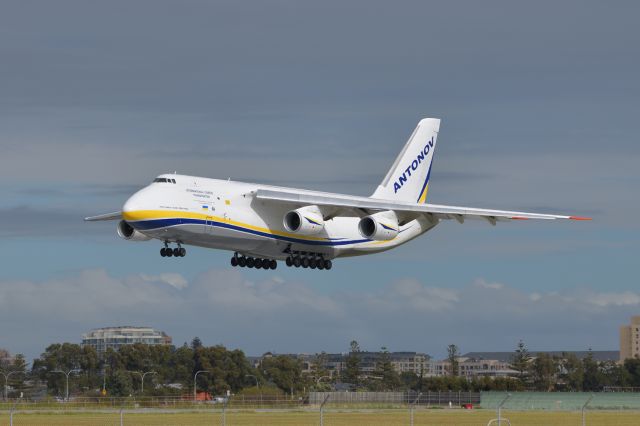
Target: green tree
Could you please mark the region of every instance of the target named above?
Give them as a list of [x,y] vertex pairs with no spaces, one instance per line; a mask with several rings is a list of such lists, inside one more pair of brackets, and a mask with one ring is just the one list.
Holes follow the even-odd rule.
[[360,349],[359,345],[357,341],[353,340],[350,345],[350,351],[346,358],[345,363],[345,368],[343,372],[341,378],[343,382],[349,383],[358,386],[361,372],[360,369],[361,362],[360,353]]
[[133,381],[132,377],[130,373],[124,370],[117,370],[110,376],[107,379],[106,385],[110,395],[112,396],[125,397],[133,394],[134,390],[133,385]]
[[623,365],[626,375],[628,382],[628,386],[640,387],[640,358],[629,358],[624,361]]
[[263,370],[266,379],[274,383],[275,385],[286,393],[292,394],[300,390],[304,387],[303,383],[301,362],[299,359],[284,355],[279,355],[273,357],[265,358],[262,363]]
[[377,360],[374,374],[378,378],[372,384],[374,388],[379,388],[376,390],[396,390],[400,385],[400,378],[398,374],[395,370],[391,361],[391,356],[386,347],[382,347]]
[[454,344],[450,344],[447,348],[447,359],[449,363],[449,371],[450,375],[455,377],[459,375],[459,359],[458,361],[459,356],[458,347]]
[[590,348],[588,354],[583,360],[583,368],[584,372],[583,381],[583,390],[591,392],[594,391],[599,391],[602,387],[601,383],[602,379],[601,374],[597,360],[594,359]]
[[581,391],[584,379],[584,372],[583,365],[576,355],[572,353],[563,354],[563,358],[560,364],[561,370],[560,378],[564,381],[567,390],[574,391]]
[[531,364],[531,374],[533,381],[533,383],[537,391],[542,391],[546,392],[551,391],[554,389],[556,374],[557,370],[556,363],[552,357],[548,354],[542,353],[538,353],[538,355]]
[[509,368],[517,372],[517,377],[523,385],[528,383],[529,378],[528,374],[530,367],[530,363],[532,358],[523,340],[520,340],[514,353],[511,358],[511,363]]
[[[324,350],[322,353],[316,354],[312,362],[311,367],[311,374],[312,378],[315,382],[314,385],[317,389],[330,390],[330,382],[327,378],[331,378],[330,374],[327,368],[328,356]],[[319,379],[323,378],[325,377],[324,381],[317,382]]]
[[203,347],[203,344],[200,338],[196,336],[191,342],[191,349],[195,351],[197,349]]
[[66,378],[62,373],[56,373],[55,370],[61,370],[66,372],[70,370],[77,370],[77,374],[71,374],[69,382],[69,393],[87,392],[91,389],[97,389],[102,378],[97,354],[93,348],[89,346],[82,347],[76,344],[64,343],[62,344],[53,344],[47,347],[42,355],[34,361],[32,368],[32,372],[42,380],[47,382],[47,386],[50,392],[57,395],[64,395]]

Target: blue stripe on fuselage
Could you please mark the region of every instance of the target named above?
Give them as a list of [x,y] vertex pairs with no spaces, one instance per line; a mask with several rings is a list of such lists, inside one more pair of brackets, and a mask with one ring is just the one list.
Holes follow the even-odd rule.
[[211,220],[207,221],[199,219],[187,218],[167,218],[165,219],[158,219],[127,222],[132,226],[137,229],[142,231],[147,230],[153,230],[183,224],[194,224],[219,227],[252,234],[269,238],[309,245],[333,246],[353,244],[372,241],[368,239],[353,240],[333,239],[326,241],[320,241],[308,240],[271,234],[264,232],[253,230],[239,226]]

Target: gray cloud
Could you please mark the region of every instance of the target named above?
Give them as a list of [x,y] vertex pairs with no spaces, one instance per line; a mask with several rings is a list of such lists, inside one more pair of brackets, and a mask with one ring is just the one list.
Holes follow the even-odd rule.
[[[16,280],[0,282],[0,316],[6,341],[11,342],[10,349],[35,355],[51,342],[52,336],[76,342],[87,328],[131,323],[149,325],[168,331],[178,344],[197,335],[209,344],[222,343],[256,354],[266,351],[344,351],[349,340],[355,338],[366,348],[374,349],[384,344],[395,350],[419,350],[441,355],[448,342],[464,344],[463,350],[508,350],[522,337],[535,349],[583,349],[589,347],[604,349],[616,347],[615,325],[640,307],[640,293],[632,291],[598,291],[584,287],[559,291],[527,292],[506,284],[480,279],[458,288],[429,285],[412,278],[399,279],[381,288],[355,292],[347,290],[322,295],[310,285],[273,276],[255,281],[236,270],[209,270],[190,281],[176,272],[153,275],[135,274],[119,278],[100,270],[84,270],[69,276],[41,281]],[[27,335],[16,330],[21,323],[30,323],[33,328]],[[557,336],[558,324],[562,324],[563,335]]]

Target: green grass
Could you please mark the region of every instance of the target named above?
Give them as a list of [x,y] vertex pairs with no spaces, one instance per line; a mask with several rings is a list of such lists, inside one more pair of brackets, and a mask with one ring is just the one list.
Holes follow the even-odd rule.
[[[105,413],[73,411],[74,412],[44,412],[18,413],[14,415],[14,425],[73,426],[119,425],[120,416],[117,411]],[[319,425],[319,413],[313,411],[237,410],[228,410],[226,414],[227,425]],[[332,410],[324,414],[324,424],[328,426],[367,425],[408,425],[410,420],[408,410]],[[221,412],[166,412],[128,413],[124,411],[124,425],[222,425]],[[495,411],[483,410],[421,410],[415,410],[414,419],[415,425],[434,426],[471,426],[486,425],[488,421],[496,416]],[[581,425],[581,414],[577,412],[568,412],[520,411],[518,412],[505,412],[504,417],[509,419],[512,425],[529,426],[562,426]],[[610,426],[635,426],[640,424],[640,413],[633,411],[594,411],[587,413],[587,425]],[[9,425],[9,412],[0,412],[0,425]]]

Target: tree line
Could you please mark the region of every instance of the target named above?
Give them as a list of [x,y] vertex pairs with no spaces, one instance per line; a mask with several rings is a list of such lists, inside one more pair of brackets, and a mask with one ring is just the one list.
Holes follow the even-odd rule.
[[384,346],[377,355],[373,369],[363,370],[362,352],[356,341],[352,341],[339,375],[328,366],[328,356],[325,352],[314,355],[308,370],[304,368],[302,359],[286,355],[265,355],[254,367],[241,350],[230,350],[220,345],[207,347],[196,337],[191,343],[180,347],[136,344],[122,346],[118,350],[108,349],[101,358],[93,347],[67,343],[49,345],[29,370],[23,356],[17,355],[11,364],[0,364],[0,373],[11,373],[8,383],[13,390],[9,397],[16,397],[25,392],[36,382],[43,384],[48,395],[64,397],[66,389],[66,375],[69,374],[69,393],[76,396],[99,396],[104,388],[108,396],[144,395],[149,396],[192,396],[195,382],[197,392],[204,391],[212,395],[222,395],[228,393],[292,395],[314,390],[324,391],[333,389],[337,384],[342,384],[341,388],[357,391],[394,391],[413,390],[421,392],[434,391],[513,391],[526,390],[549,391],[599,391],[608,386],[640,388],[640,359],[628,359],[622,364],[610,361],[600,362],[594,359],[591,353],[582,360],[569,353],[557,357],[542,353],[532,356],[523,342],[519,343],[512,356],[510,367],[513,372],[510,377],[463,377],[459,375],[459,355],[456,345],[447,347],[449,365],[445,376],[430,377],[427,371],[398,373],[393,365],[390,353]]

